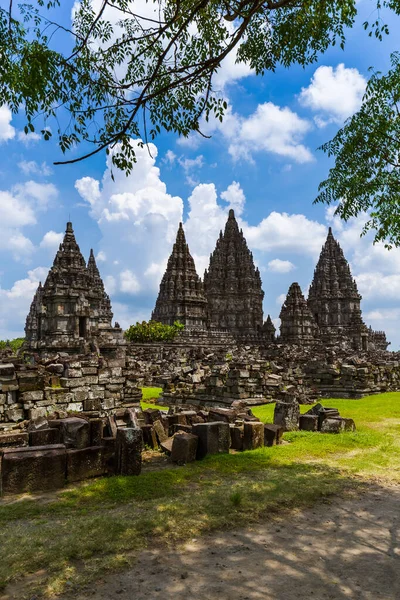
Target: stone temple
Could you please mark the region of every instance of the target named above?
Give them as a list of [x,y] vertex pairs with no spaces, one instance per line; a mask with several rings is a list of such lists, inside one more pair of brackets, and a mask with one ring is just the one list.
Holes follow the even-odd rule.
[[[384,332],[376,332],[366,326],[361,314],[361,297],[347,261],[339,244],[330,229],[316,266],[307,301],[297,282],[291,285],[280,313],[281,324],[279,337],[269,314],[264,324],[262,303],[264,296],[260,274],[244,236],[238,225],[233,210],[230,210],[224,231],[220,233],[202,282],[197,272],[181,224],[161,283],[152,319],[170,325],[177,321],[185,325],[182,342],[190,337],[192,343],[199,339],[230,340],[240,343],[265,346],[285,344],[302,346],[319,345],[323,347],[332,345],[357,351],[374,350],[386,350],[388,345]],[[87,264],[76,241],[71,223],[67,223],[65,235],[43,286],[39,284],[26,320],[26,347],[33,351],[51,350],[73,353],[115,347],[123,342],[121,328],[112,326],[113,316],[110,299],[106,292],[92,250]]]
[[204,277],[204,287],[196,272],[195,265],[185,240],[182,224],[180,224],[176,241],[160,286],[160,291],[152,318],[168,325],[179,319],[187,328],[208,331],[210,336],[216,331],[229,333],[238,341],[265,345],[276,343],[306,345],[318,343],[326,345],[332,344],[359,350],[375,349],[386,350],[388,345],[384,332],[375,332],[367,328],[363,320],[360,306],[361,298],[347,261],[339,244],[335,239],[330,228],[317,264],[307,301],[297,282],[291,285],[280,314],[280,336],[276,337],[275,327],[269,315],[264,324],[262,303],[264,296],[259,270],[255,266],[252,254],[235,218],[234,211],[230,210],[224,232],[221,231]]
[[214,251],[210,257],[210,264],[204,275],[204,286],[208,307],[208,313],[211,326],[220,329],[225,329],[238,336],[250,336],[260,332],[263,324],[263,312],[262,303],[264,295],[259,270],[255,267],[252,254],[248,247],[242,231],[238,226],[233,210],[230,210],[224,233],[221,232]]
[[172,326],[176,320],[187,327],[205,328],[207,324],[207,302],[205,297],[203,284],[196,271],[195,264],[188,247],[182,225],[180,222],[175,244],[168,261],[167,269],[161,281],[159,293],[151,319]]
[[43,286],[39,284],[28,314],[25,327],[26,344],[31,350],[49,348],[59,351],[83,351],[90,341],[91,345],[100,346],[112,344],[122,333],[119,327],[112,327],[113,314],[109,297],[106,293],[92,251],[87,265],[76,241],[71,222],[67,222],[65,235]]

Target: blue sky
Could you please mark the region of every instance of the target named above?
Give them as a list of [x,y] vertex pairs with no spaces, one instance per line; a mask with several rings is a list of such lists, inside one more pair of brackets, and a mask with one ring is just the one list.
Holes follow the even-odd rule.
[[[332,216],[332,210],[312,205],[320,181],[326,177],[330,162],[316,147],[334,135],[338,128],[359,106],[370,65],[383,71],[389,68],[389,53],[395,49],[400,32],[399,19],[389,14],[381,16],[389,22],[390,36],[382,42],[368,37],[361,25],[365,19],[375,20],[374,0],[360,0],[357,24],[349,33],[345,51],[333,47],[314,64],[304,69],[296,66],[257,77],[246,68],[234,64],[234,57],[224,64],[215,82],[229,103],[229,112],[223,124],[204,124],[203,130],[212,136],[209,140],[196,136],[184,140],[163,133],[149,151],[138,149],[138,162],[130,176],[116,173],[116,181],[112,182],[104,154],[74,165],[54,167],[51,163],[60,157],[55,144],[24,136],[21,116],[12,116],[6,107],[0,107],[0,254],[0,338],[22,335],[26,313],[39,280],[44,281],[68,219],[72,220],[80,248],[87,258],[92,247],[113,303],[114,317],[125,327],[137,320],[148,319],[155,302],[159,282],[174,240],[179,221],[183,220],[189,245],[201,276],[230,207],[234,208],[261,272],[265,294],[264,311],[277,321],[284,296],[293,281],[298,281],[306,294],[329,224],[343,247],[363,297],[362,306],[365,321],[374,328],[386,330],[393,349],[400,348],[400,338],[397,325],[400,317],[400,250],[387,251],[380,245],[372,245],[370,236],[360,239],[364,217],[344,224]],[[63,18],[69,19],[72,1],[63,4]]]

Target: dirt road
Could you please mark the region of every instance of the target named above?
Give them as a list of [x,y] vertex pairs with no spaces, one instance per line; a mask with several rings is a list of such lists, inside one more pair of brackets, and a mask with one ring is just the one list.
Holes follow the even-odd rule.
[[375,487],[353,499],[335,498],[283,520],[274,521],[234,532],[213,534],[172,549],[156,548],[143,552],[134,567],[125,573],[109,576],[77,594],[63,596],[64,600],[94,598],[98,600],[187,600],[193,598],[197,600],[374,600],[400,600],[400,487],[381,488]]

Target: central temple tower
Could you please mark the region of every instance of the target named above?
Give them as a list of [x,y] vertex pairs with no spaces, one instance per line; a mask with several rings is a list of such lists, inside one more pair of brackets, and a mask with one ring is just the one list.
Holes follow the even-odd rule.
[[261,330],[263,323],[263,312],[262,303],[264,295],[259,270],[255,267],[252,254],[248,248],[243,232],[239,228],[232,208],[229,213],[224,233],[221,232],[214,251],[210,257],[209,269],[204,272],[204,285],[205,293],[208,303],[208,312],[211,325],[220,329],[226,329],[235,335],[243,336],[256,334]]

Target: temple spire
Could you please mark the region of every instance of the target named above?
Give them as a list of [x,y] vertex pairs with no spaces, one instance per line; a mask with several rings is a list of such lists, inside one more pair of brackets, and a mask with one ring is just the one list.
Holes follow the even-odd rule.
[[310,288],[308,299],[308,305],[320,329],[323,336],[327,335],[332,341],[336,336],[346,335],[346,329],[353,327],[353,312],[359,312],[361,316],[360,305],[361,296],[358,292],[356,283],[352,276],[349,265],[338,242],[333,235],[331,227],[329,227],[327,238],[321,252]]
[[262,303],[264,294],[261,287],[261,280],[259,271],[255,267],[252,255],[247,246],[246,241],[238,226],[233,209],[230,208],[223,235],[221,232],[214,251],[210,257],[209,269],[205,272],[204,281],[205,292],[209,306],[209,318],[213,326],[219,329],[226,329],[239,336],[251,336],[260,331],[263,324],[263,314]]
[[280,341],[285,343],[302,344],[314,341],[317,331],[316,323],[304,297],[300,287],[298,283],[294,281],[291,285],[280,313],[281,324],[280,329]]
[[152,319],[163,323],[172,325],[176,320],[188,327],[205,328],[207,319],[206,302],[202,281],[197,274],[194,261],[189,250],[182,223],[180,223],[178,229],[175,243],[168,261],[167,268],[162,279],[156,304],[152,315]]

